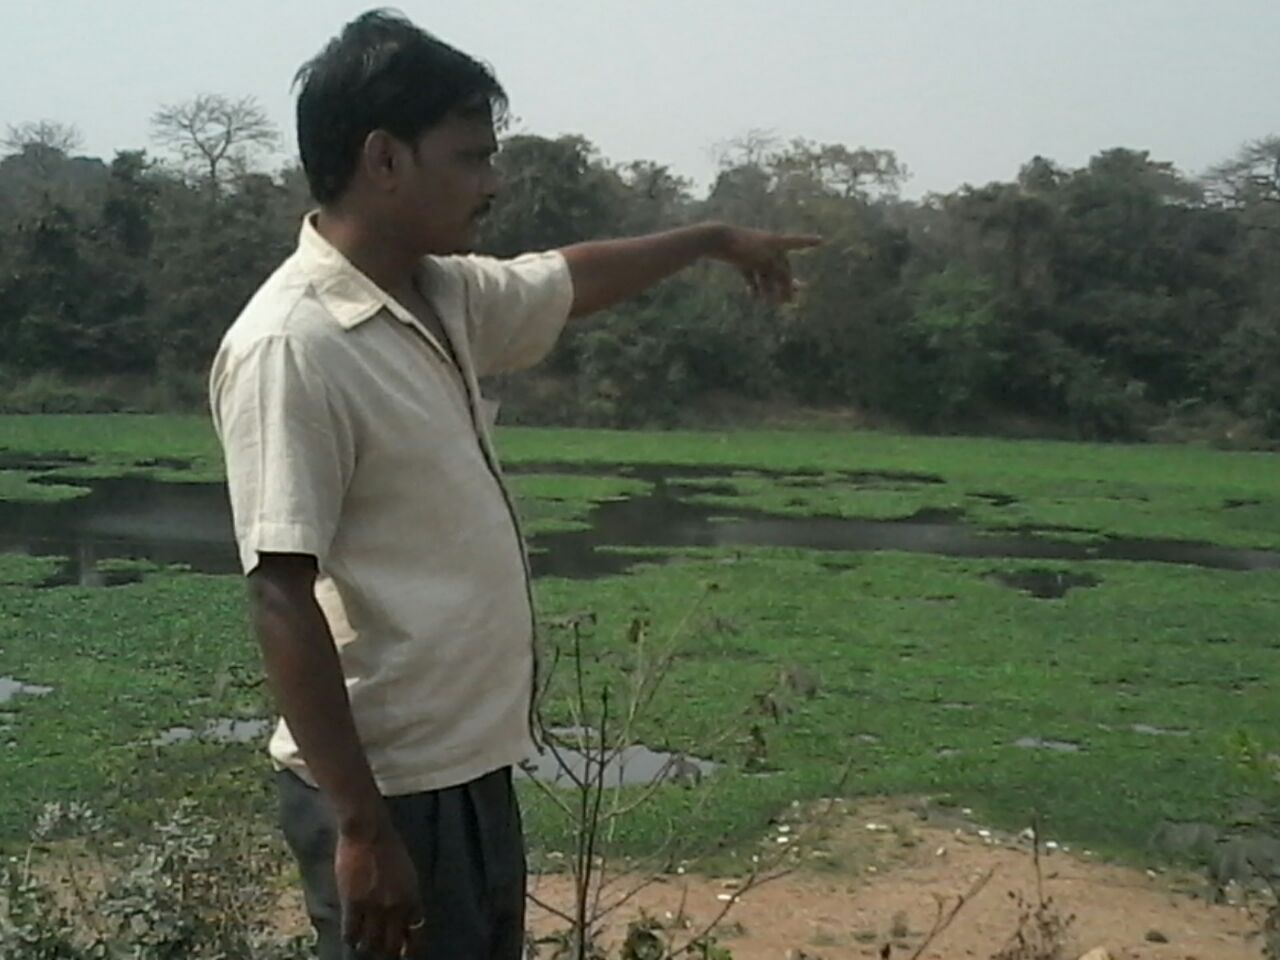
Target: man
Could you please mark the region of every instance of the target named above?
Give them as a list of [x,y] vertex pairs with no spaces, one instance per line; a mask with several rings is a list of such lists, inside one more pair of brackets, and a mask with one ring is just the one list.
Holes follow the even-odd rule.
[[284,833],[298,861],[322,960],[344,957],[518,958],[523,944],[525,862],[511,767],[532,752],[535,656],[528,568],[509,493],[504,488],[477,377],[532,365],[550,349],[565,320],[615,304],[705,256],[738,267],[759,295],[782,301],[792,292],[786,251],[816,242],[709,224],[628,240],[586,243],[506,261],[463,255],[496,192],[494,117],[506,105],[504,92],[487,68],[396,16],[374,12],[355,20],[301,71],[297,115],[301,159],[319,210],[304,221],[297,251],[266,281],[228,332],[212,367],[210,404],[225,456],[237,539],[268,678],[282,717],[271,741]]

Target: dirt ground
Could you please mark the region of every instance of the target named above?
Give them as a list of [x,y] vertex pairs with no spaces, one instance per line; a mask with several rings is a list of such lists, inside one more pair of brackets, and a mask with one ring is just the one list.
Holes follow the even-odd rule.
[[[792,873],[744,893],[725,918],[718,941],[738,960],[838,960],[869,957],[912,958],[938,917],[938,897],[949,910],[989,872],[991,878],[973,894],[949,928],[920,956],[928,960],[989,959],[1007,945],[1019,926],[1019,895],[1035,908],[1037,881],[1030,837],[998,836],[961,817],[945,821],[910,802],[879,802],[828,810],[820,832],[807,817],[777,824],[769,840],[799,865]],[[1113,960],[1255,960],[1262,957],[1259,906],[1213,905],[1192,891],[1207,889],[1201,879],[1116,867],[1095,861],[1084,851],[1064,851],[1047,841],[1041,861],[1043,891],[1054,917],[1068,921],[1060,957],[1070,960],[1101,946]],[[618,910],[605,939],[615,944],[642,910],[663,922],[676,943],[683,943],[720,912],[743,881],[688,875],[664,877]],[[533,877],[530,892],[543,901],[566,911],[573,899],[570,879],[562,874]],[[543,936],[564,924],[535,906],[530,919],[535,933]],[[609,886],[610,895],[634,889],[640,878],[628,875]],[[762,863],[772,856],[762,849]]]

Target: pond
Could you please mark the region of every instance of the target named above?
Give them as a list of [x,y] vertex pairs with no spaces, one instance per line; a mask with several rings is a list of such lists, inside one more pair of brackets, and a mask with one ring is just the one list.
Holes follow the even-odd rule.
[[[1229,570],[1280,569],[1280,552],[1230,548],[1195,542],[1114,538],[1085,543],[1015,531],[994,532],[970,525],[955,515],[933,511],[898,520],[782,516],[751,509],[693,503],[687,495],[708,492],[707,480],[731,474],[702,468],[650,467],[609,469],[647,481],[646,491],[596,504],[586,518],[590,528],[535,535],[531,541],[534,576],[590,578],[623,573],[638,562],[654,559],[611,550],[618,547],[645,548],[658,552],[695,548],[793,547],[833,551],[893,550],[969,558],[1016,558],[1072,561],[1119,560],[1185,564]],[[221,484],[167,483],[137,476],[91,481],[88,496],[50,503],[0,502],[0,551],[66,557],[64,568],[45,585],[109,586],[137,579],[136,573],[98,569],[103,560],[128,559],[183,565],[205,573],[234,574],[238,569],[225,490]],[[1061,596],[1069,587],[1088,585],[1085,579],[1045,583],[1012,578],[1007,584],[1043,596]],[[571,466],[539,467],[571,473]],[[791,482],[807,482],[805,475],[791,475]],[[591,467],[587,470],[605,475],[605,467]]]

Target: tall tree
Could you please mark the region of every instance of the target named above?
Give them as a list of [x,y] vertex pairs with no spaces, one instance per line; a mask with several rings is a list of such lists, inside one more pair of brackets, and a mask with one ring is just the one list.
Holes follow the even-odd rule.
[[596,146],[581,136],[565,136],[553,139],[519,133],[504,139],[497,161],[502,184],[500,195],[484,227],[484,248],[502,256],[552,248],[579,240],[600,237],[614,232],[623,216],[625,189],[617,173],[600,160]]
[[254,97],[230,98],[219,94],[203,93],[188,101],[162,106],[152,117],[153,139],[176,157],[182,168],[202,182],[212,196],[218,197],[231,176],[247,171],[258,156],[276,147],[280,140],[278,130]]
[[1233,158],[1210,169],[1204,178],[1206,186],[1212,196],[1231,206],[1242,207],[1260,203],[1280,204],[1280,136],[1269,136],[1244,145]]
[[39,147],[65,155],[70,155],[81,147],[84,138],[76,126],[46,119],[7,125],[6,132],[0,140],[0,146],[13,153],[21,152],[30,147]]

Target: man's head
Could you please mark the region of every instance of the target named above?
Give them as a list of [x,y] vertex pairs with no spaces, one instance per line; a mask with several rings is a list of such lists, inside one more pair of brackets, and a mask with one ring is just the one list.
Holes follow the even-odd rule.
[[470,248],[478,218],[490,203],[498,185],[491,161],[496,148],[493,120],[506,108],[505,92],[488,68],[398,16],[375,10],[353,21],[298,73],[297,125],[301,159],[313,196],[322,207],[342,209],[376,221],[389,240],[424,253],[447,253]]

